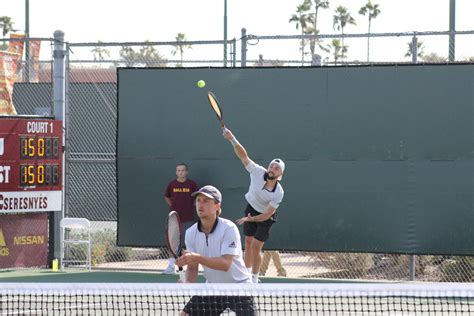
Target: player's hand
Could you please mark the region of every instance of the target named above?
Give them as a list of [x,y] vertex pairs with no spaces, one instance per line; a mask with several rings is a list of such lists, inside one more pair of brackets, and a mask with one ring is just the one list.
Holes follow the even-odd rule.
[[191,252],[185,251],[183,251],[181,256],[177,259],[176,260],[176,265],[180,267],[185,266],[191,264],[197,264],[199,263],[198,260],[200,256],[199,254]]
[[240,225],[244,224],[243,223],[251,221],[252,216],[251,215],[249,212],[248,215],[245,217],[243,217],[237,220],[237,223]]
[[235,137],[234,136],[230,130],[226,128],[223,129],[223,134],[224,138],[230,141],[231,140]]

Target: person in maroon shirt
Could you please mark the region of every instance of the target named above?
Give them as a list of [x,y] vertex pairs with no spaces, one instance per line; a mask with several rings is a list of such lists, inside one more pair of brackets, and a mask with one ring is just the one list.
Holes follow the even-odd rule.
[[[180,218],[182,225],[182,236],[184,236],[187,229],[195,223],[194,217],[196,213],[194,207],[194,200],[191,194],[199,189],[195,181],[188,179],[188,167],[185,163],[181,163],[176,166],[176,174],[177,178],[168,184],[164,193],[165,200],[169,207],[169,211],[176,211]],[[175,261],[173,257],[170,257],[168,267],[162,272],[165,274],[175,274]]]

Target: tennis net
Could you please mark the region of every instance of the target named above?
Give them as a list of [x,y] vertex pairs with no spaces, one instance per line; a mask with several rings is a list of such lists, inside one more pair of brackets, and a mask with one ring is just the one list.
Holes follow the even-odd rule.
[[0,290],[0,315],[179,315],[183,309],[194,315],[217,315],[221,313],[235,315],[474,315],[474,286],[470,284],[438,283],[418,284],[249,284],[192,284],[82,283],[2,283]]

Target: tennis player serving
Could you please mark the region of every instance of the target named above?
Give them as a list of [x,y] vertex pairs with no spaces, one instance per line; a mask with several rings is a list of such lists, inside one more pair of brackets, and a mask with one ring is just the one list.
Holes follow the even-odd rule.
[[269,233],[272,226],[276,220],[276,211],[284,196],[284,191],[280,183],[285,167],[285,163],[279,158],[272,160],[267,169],[257,164],[250,159],[245,148],[240,144],[230,130],[225,129],[223,134],[225,138],[230,141],[233,146],[235,153],[250,174],[250,184],[248,192],[245,195],[248,204],[243,217],[237,220],[238,225],[244,225],[245,245],[245,255],[244,260],[247,268],[251,269],[253,283],[258,283],[258,275],[262,260],[261,252],[265,242],[269,237]]
[[[203,266],[204,276],[208,283],[252,283],[250,274],[246,268],[242,256],[242,250],[240,236],[237,226],[231,221],[220,217],[221,211],[222,195],[218,189],[210,185],[206,185],[192,194],[196,201],[196,209],[199,221],[187,230],[185,236],[186,250],[176,261],[177,266],[187,266],[186,273],[186,282],[191,283],[196,282],[199,265]],[[253,298],[246,296],[193,296],[186,305],[181,315],[218,315],[228,308],[238,315],[255,315]]]

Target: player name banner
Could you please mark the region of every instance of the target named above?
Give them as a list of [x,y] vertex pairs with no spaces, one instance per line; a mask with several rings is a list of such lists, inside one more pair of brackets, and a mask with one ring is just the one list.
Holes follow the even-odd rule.
[[47,265],[48,261],[48,218],[47,213],[31,213],[29,214],[16,214],[0,215],[0,269],[6,268],[29,267],[43,267]]
[[18,191],[16,192],[0,192],[0,213],[27,212],[32,212],[55,211],[61,210],[62,191],[39,191],[26,192]]

